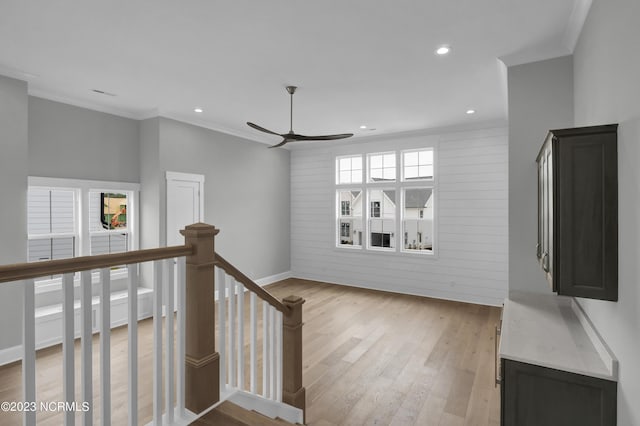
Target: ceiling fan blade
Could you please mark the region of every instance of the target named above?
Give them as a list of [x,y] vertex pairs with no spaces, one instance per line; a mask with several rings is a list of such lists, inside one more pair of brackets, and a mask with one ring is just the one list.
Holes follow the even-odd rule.
[[275,132],[274,132],[262,127],[250,122],[246,122],[247,125],[259,131],[275,135],[280,136],[282,136],[281,135]]
[[325,135],[316,136],[294,135],[296,136],[296,140],[304,141],[308,141],[331,140],[335,140],[347,138],[351,137],[354,135],[351,133],[347,133],[343,134]]
[[284,139],[283,141],[278,144],[271,146],[267,147],[270,148],[275,148],[280,147],[291,141],[290,139]]

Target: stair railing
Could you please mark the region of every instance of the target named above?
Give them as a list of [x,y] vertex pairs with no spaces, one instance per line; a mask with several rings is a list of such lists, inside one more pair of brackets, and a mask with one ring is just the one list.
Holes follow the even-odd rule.
[[[302,310],[303,298],[290,296],[280,301],[244,274],[216,252],[216,289],[218,296],[218,311],[219,321],[218,338],[221,364],[220,377],[220,388],[239,389],[269,399],[282,402],[305,411],[305,389],[302,385]],[[245,292],[248,292],[249,325],[245,324]],[[262,319],[262,327],[259,326],[260,310]],[[263,302],[258,303],[258,297]]]
[[[94,420],[93,401],[92,335],[97,331],[100,338],[100,420],[103,425],[111,425],[111,327],[110,272],[113,267],[128,265],[128,425],[138,425],[138,264],[152,261],[153,305],[153,424],[187,424],[220,400],[220,389],[235,388],[291,405],[305,412],[305,389],[302,385],[302,298],[291,296],[279,301],[215,252],[214,239],[219,230],[210,225],[199,223],[185,227],[181,232],[185,238],[185,245],[134,251],[123,253],[0,266],[0,283],[22,281],[24,297],[23,310],[22,378],[23,402],[36,405],[35,278],[62,274],[62,319],[63,336],[62,401],[72,408],[80,401],[88,404],[88,409],[81,408],[83,425],[92,425]],[[81,361],[80,375],[81,391],[80,400],[75,395],[74,341],[75,337],[74,286],[78,285],[75,273],[79,273]],[[244,304],[245,290],[249,292],[250,304],[249,344],[245,344]],[[219,296],[219,342],[222,355],[215,351],[215,292],[216,288]],[[262,355],[258,359],[258,298],[262,299]],[[94,274],[99,276],[99,307],[94,314],[93,300]],[[36,410],[24,410],[23,425],[36,425]],[[64,411],[64,425],[75,425],[75,408]],[[246,359],[245,346],[249,346],[249,384],[245,382]],[[174,300],[174,266],[177,262],[177,304]],[[163,342],[163,306],[165,310],[164,328],[166,343]],[[257,373],[259,359],[262,364],[262,377]],[[93,324],[96,312],[99,318],[96,331]],[[176,337],[174,331],[174,310],[177,318]],[[258,379],[262,380],[262,391],[258,391]]]

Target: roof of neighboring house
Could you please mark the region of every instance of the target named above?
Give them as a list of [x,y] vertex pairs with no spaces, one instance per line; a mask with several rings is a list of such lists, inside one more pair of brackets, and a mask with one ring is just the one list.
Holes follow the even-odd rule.
[[424,208],[432,194],[432,189],[426,189],[422,188],[420,189],[406,189],[405,194],[405,208]]

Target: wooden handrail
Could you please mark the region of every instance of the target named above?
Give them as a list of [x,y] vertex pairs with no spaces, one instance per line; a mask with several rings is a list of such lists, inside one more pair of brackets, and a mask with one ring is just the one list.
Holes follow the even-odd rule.
[[261,287],[216,252],[215,255],[215,260],[216,266],[220,267],[229,275],[244,285],[248,289],[256,294],[260,298],[268,303],[276,309],[286,315],[290,315],[290,309],[266,290]]
[[187,256],[193,254],[193,247],[185,245],[140,250],[111,254],[79,257],[39,262],[24,263],[0,266],[0,283],[41,277],[51,275],[69,273],[87,270],[99,269],[128,264],[132,264],[169,258]]

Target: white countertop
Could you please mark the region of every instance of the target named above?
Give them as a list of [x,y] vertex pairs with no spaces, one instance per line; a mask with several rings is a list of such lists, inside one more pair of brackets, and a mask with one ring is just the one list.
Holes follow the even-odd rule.
[[523,293],[515,293],[505,300],[502,323],[499,356],[507,359],[609,380],[617,381],[617,360],[599,336],[573,298],[564,296]]

